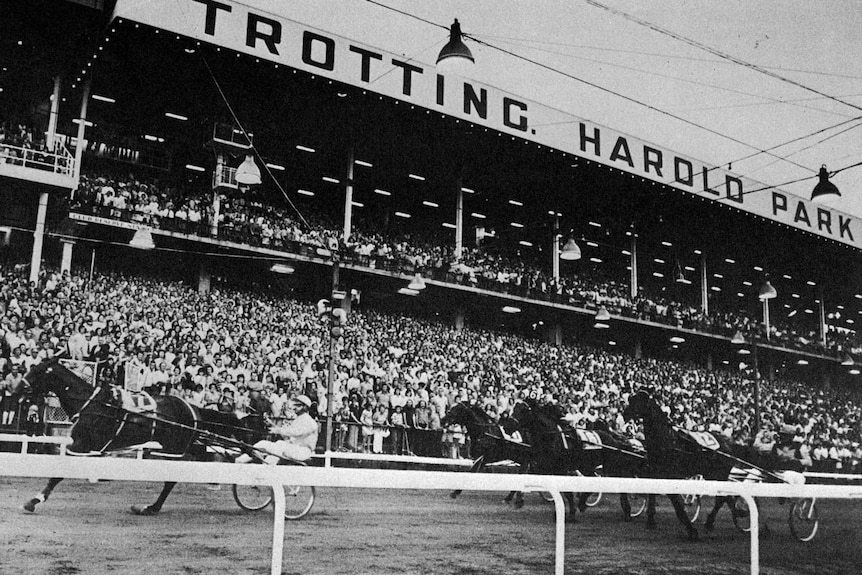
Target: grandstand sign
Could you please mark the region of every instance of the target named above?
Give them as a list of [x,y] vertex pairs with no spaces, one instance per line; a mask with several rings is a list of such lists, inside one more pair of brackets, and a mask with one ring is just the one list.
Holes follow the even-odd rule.
[[152,3],[133,0],[117,0],[114,18],[127,19],[353,86],[495,130],[611,167],[654,182],[662,183],[709,201],[713,201],[857,248],[862,248],[862,223],[846,213],[811,203],[806,199],[655,145],[618,131],[476,81],[439,73],[435,67],[307,26],[282,16],[255,9],[231,0],[180,0],[159,3],[156,10]]

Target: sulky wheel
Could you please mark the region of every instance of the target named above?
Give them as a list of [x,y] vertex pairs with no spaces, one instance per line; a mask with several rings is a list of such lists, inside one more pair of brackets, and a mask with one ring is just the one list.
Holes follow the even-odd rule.
[[799,540],[804,542],[811,541],[815,536],[819,526],[819,522],[815,502],[816,500],[812,498],[798,499],[791,505],[789,513],[789,523],[792,534]]
[[646,494],[632,493],[627,494],[630,505],[630,515],[632,518],[639,517],[646,510],[647,504],[647,498]]
[[235,484],[232,488],[233,496],[237,504],[243,509],[249,511],[258,511],[263,509],[271,503],[273,498],[271,487],[258,485],[243,485]]
[[[596,493],[591,493],[586,500],[585,503],[587,507],[593,507],[599,504],[602,498],[602,493],[598,492]],[[594,471],[594,475],[597,477],[602,477],[603,468],[602,466],[598,466]]]
[[285,487],[285,497],[286,501],[285,514],[285,519],[294,520],[304,517],[311,509],[314,503],[316,491],[314,487],[304,486],[289,485]]
[[[701,503],[702,496],[698,494],[683,494],[682,497],[686,513],[691,523],[696,522],[701,510],[702,501]],[[695,475],[687,479],[691,480],[697,480],[701,481],[704,479],[702,475]]]
[[738,530],[744,533],[750,532],[751,528],[751,514],[749,508],[745,499],[741,497],[737,497],[733,503],[732,516],[734,524]]

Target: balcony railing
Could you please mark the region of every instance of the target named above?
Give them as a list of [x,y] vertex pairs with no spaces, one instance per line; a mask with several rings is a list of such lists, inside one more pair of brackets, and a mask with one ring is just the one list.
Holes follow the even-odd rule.
[[0,175],[39,182],[57,186],[70,188],[74,187],[75,167],[74,157],[63,147],[59,147],[57,152],[51,152],[24,147],[0,144]]

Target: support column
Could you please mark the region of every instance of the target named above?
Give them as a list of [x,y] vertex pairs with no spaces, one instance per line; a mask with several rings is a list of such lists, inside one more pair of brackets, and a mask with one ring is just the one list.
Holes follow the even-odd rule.
[[77,135],[75,153],[75,180],[78,181],[80,177],[81,167],[85,144],[86,122],[91,83],[89,78],[84,81],[82,88],[82,98]]
[[713,369],[714,361],[713,356],[711,352],[707,352],[706,357],[706,369],[710,371]]
[[709,307],[708,296],[709,292],[707,267],[705,254],[701,253],[700,256],[700,268],[701,306],[702,312],[707,316],[709,312]]
[[34,237],[33,248],[31,257],[31,261],[29,281],[34,282],[38,281],[40,270],[42,255],[43,242],[49,194],[45,192],[40,193]]
[[762,299],[763,311],[763,321],[765,332],[765,336],[767,340],[771,340],[770,331],[770,327],[769,304],[769,299]]
[[48,127],[46,137],[46,143],[49,151],[53,153],[55,149],[55,145],[56,129],[58,120],[61,89],[61,79],[59,75],[54,77],[54,83]]
[[71,266],[73,251],[74,241],[67,239],[61,240],[62,245],[61,274],[71,272]]
[[218,238],[218,232],[220,213],[220,199],[221,195],[217,187],[213,190],[212,203],[212,220],[210,223],[210,235],[214,238]]
[[563,336],[562,325],[558,322],[554,322],[549,328],[549,343],[556,346],[561,346],[563,342]]
[[825,306],[824,291],[821,286],[818,291],[819,293],[819,331],[821,344],[825,347],[827,344],[827,330]]
[[456,331],[462,331],[464,327],[465,319],[465,314],[464,309],[459,307],[455,311],[454,326]]
[[460,177],[456,179],[457,195],[456,211],[455,224],[456,228],[455,233],[455,259],[460,260],[463,248],[463,198],[462,181]]
[[638,283],[638,268],[637,235],[632,231],[630,241],[630,297],[633,299],[637,297],[639,288]]
[[635,359],[641,359],[643,355],[642,350],[642,342],[640,338],[636,338],[634,342],[633,354]]
[[210,293],[211,283],[211,273],[208,265],[206,261],[202,261],[199,268],[198,285],[198,294],[206,294]]
[[554,280],[559,284],[560,272],[560,244],[559,221],[559,216],[555,215],[554,217],[552,233],[553,233],[552,244],[552,271]]
[[354,149],[351,145],[348,150],[348,158],[347,173],[345,189],[345,203],[344,212],[343,235],[343,240],[346,245],[350,237],[352,229],[352,216],[355,164]]

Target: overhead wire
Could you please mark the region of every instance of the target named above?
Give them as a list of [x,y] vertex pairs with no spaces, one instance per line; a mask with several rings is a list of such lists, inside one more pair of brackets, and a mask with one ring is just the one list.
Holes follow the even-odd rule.
[[659,33],[668,36],[691,46],[707,52],[716,56],[775,79],[814,93],[833,101],[853,108],[862,112],[862,106],[841,99],[786,77],[727,53],[672,31],[623,11],[614,8],[601,3],[596,0],[583,0],[588,4],[606,11]]

